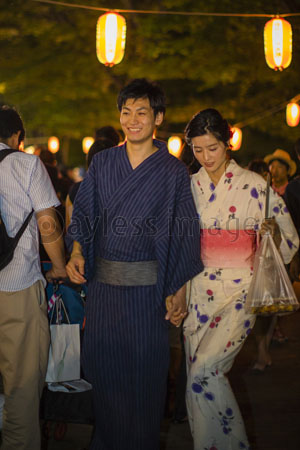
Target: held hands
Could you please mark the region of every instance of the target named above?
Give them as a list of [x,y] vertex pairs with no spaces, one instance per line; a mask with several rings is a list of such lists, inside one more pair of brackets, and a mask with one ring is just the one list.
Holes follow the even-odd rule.
[[50,270],[46,272],[45,276],[48,282],[52,282],[54,280],[64,279],[67,278],[67,273],[65,267],[59,268],[53,266]]
[[181,287],[175,294],[169,295],[166,299],[166,305],[167,313],[165,317],[166,320],[170,320],[171,323],[177,327],[179,327],[187,314],[186,305],[186,286]]
[[282,238],[281,239],[281,234],[280,229],[275,219],[276,218],[268,218],[263,221],[261,226],[260,233],[262,237],[265,233],[270,233],[272,237],[277,248],[277,250],[280,246]]
[[70,255],[72,256],[71,257],[66,267],[66,270],[69,277],[71,281],[77,284],[81,284],[86,282],[87,281],[84,277],[84,268],[85,260],[81,253],[75,253]]

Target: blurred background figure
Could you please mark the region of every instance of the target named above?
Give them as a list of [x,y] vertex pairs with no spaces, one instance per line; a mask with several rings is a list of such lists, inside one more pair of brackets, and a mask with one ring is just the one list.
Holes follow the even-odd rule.
[[[73,185],[70,189],[68,194],[66,198],[65,219],[65,229],[67,229],[70,223],[73,210],[73,204],[81,183],[80,181],[73,184]],[[104,138],[98,138],[91,146],[87,155],[87,169],[91,162],[94,155],[102,150],[110,148],[116,145],[111,139],[102,137]],[[110,128],[109,126],[105,128]]]
[[255,159],[251,161],[250,162],[247,167],[248,169],[259,174],[260,175],[266,180],[267,180],[267,176],[269,172],[269,168],[266,162],[262,159]]
[[281,196],[283,196],[289,181],[289,178],[295,174],[297,167],[295,161],[292,160],[288,152],[278,149],[272,154],[265,156],[264,161],[269,165],[269,169],[272,177],[272,189],[276,192]]
[[[257,348],[257,355],[253,364],[252,369],[255,372],[262,373],[266,368],[271,366],[272,362],[270,351],[270,345],[274,331],[277,321],[277,316],[269,317],[258,316],[253,330],[255,337]],[[247,169],[259,174],[266,180],[269,173],[269,168],[267,163],[262,159],[255,159],[249,162]]]
[[121,134],[113,127],[109,125],[108,126],[104,126],[98,129],[96,129],[95,134],[95,141],[102,138],[106,138],[112,141],[113,145],[111,146],[116,146],[123,140]]
[[[296,172],[297,167],[295,161],[292,160],[290,155],[286,151],[281,149],[277,149],[271,154],[265,156],[264,161],[269,165],[269,169],[272,177],[272,186],[273,190],[283,197],[286,189],[288,185],[290,177],[292,177]],[[288,339],[283,328],[285,320],[284,318],[277,316],[277,323],[276,323],[272,339],[273,343],[281,344],[287,341]],[[292,266],[295,264],[293,262]]]

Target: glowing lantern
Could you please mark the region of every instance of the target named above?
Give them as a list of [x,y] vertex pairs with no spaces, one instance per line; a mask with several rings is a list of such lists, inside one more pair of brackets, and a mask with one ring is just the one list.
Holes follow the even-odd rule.
[[97,22],[96,37],[96,48],[98,60],[102,63],[110,67],[121,62],[124,56],[126,37],[126,22],[124,17],[115,13],[107,13],[101,16],[100,16]]
[[231,129],[233,134],[230,140],[231,150],[236,151],[240,149],[242,141],[242,132],[240,128],[234,127]]
[[168,139],[168,149],[171,154],[177,157],[179,157],[181,152],[182,146],[182,141],[180,137],[177,136],[173,136]]
[[286,119],[287,123],[290,127],[294,127],[298,125],[300,117],[300,108],[298,104],[296,103],[290,103],[287,105],[286,112]]
[[292,57],[292,29],[290,23],[284,19],[276,18],[269,21],[265,24],[264,31],[264,45],[265,55],[266,61],[269,67],[276,70],[282,70],[290,65]]
[[35,148],[32,144],[31,146],[29,146],[22,150],[26,153],[29,154],[34,154],[35,150]]
[[92,137],[85,137],[84,139],[83,137],[82,144],[82,148],[84,153],[87,154],[91,146],[94,142],[94,138]]
[[59,149],[59,139],[57,137],[53,136],[48,139],[48,148],[51,153],[56,153]]

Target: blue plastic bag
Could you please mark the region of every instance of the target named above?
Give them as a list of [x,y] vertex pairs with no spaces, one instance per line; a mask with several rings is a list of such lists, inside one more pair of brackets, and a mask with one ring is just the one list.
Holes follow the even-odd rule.
[[[63,323],[68,323],[63,307],[60,311],[61,317],[57,317],[56,307],[54,307],[55,299],[59,296],[61,296],[69,318],[70,324],[79,324],[82,330],[84,326],[85,312],[85,300],[87,292],[87,288],[86,285],[78,285],[69,281],[65,281],[62,283],[55,282],[51,283],[48,282],[46,289],[46,293],[48,304],[48,316],[52,324],[58,323],[60,321]],[[51,267],[51,263],[42,263],[43,270],[48,271]]]

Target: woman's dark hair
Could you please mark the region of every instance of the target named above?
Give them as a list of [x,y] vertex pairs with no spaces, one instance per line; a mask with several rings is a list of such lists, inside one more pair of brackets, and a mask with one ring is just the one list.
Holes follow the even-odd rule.
[[120,91],[117,101],[119,111],[121,111],[122,107],[128,99],[132,99],[149,98],[150,105],[154,112],[154,118],[160,112],[165,113],[166,106],[165,105],[165,97],[164,93],[160,87],[155,82],[151,82],[144,78],[139,79],[135,79],[127,85]]
[[99,152],[105,149],[107,149],[115,146],[114,142],[111,140],[107,138],[101,138],[97,140],[91,145],[91,146],[87,155],[87,166],[89,167],[90,164],[94,155]]
[[25,132],[22,120],[20,116],[16,110],[6,105],[0,107],[0,137],[5,140],[9,138],[20,130],[19,143],[25,138]]
[[184,144],[180,157],[180,159],[187,167],[190,174],[191,175],[197,172],[198,172],[201,167],[200,163],[195,159],[193,152],[190,146],[186,144]]
[[192,137],[201,136],[210,133],[214,136],[220,141],[223,142],[226,147],[229,145],[229,141],[232,135],[230,127],[228,123],[216,109],[210,108],[201,111],[194,115],[193,117],[187,125],[185,131],[185,137],[186,141],[190,146]]

